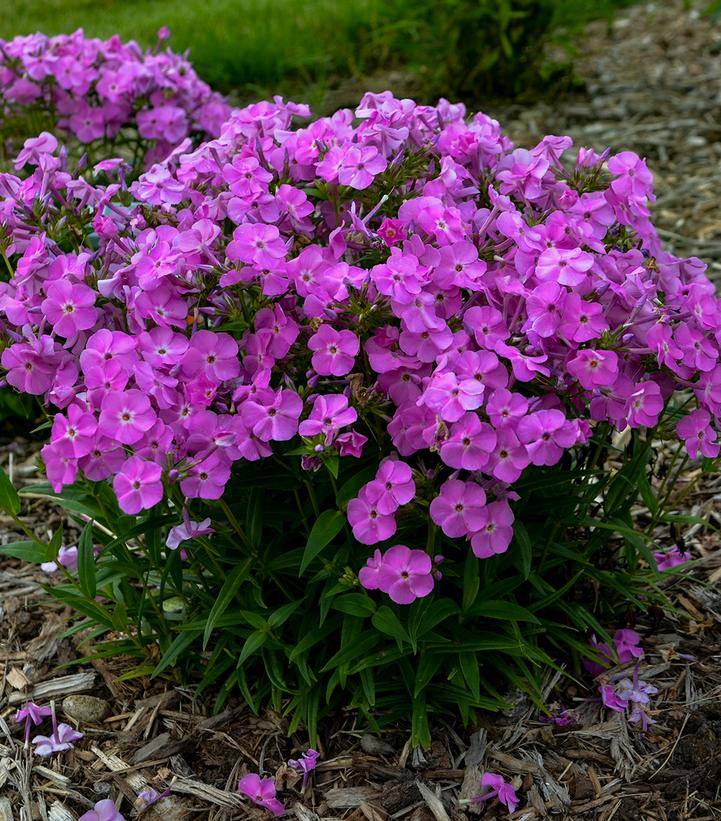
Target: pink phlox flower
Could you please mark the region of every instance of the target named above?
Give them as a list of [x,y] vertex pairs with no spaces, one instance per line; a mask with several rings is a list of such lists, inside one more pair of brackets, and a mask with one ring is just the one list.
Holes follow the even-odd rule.
[[375,544],[386,540],[394,535],[397,527],[395,517],[391,514],[384,514],[379,511],[377,499],[362,488],[358,495],[348,503],[347,512],[347,519],[352,528],[354,538],[362,544]]
[[37,736],[32,739],[32,743],[35,747],[34,753],[39,756],[44,757],[57,753],[73,749],[75,742],[84,737],[83,733],[74,730],[71,726],[64,723],[60,723],[55,726],[50,736]]
[[605,642],[599,642],[596,636],[592,635],[589,642],[594,651],[592,658],[583,658],[582,663],[585,669],[592,675],[597,676],[615,664],[615,654],[613,649]]
[[653,554],[658,570],[662,572],[692,560],[690,552],[680,550],[679,546],[673,546],[667,551],[657,551]]
[[479,558],[488,558],[493,555],[504,553],[508,549],[513,537],[513,529],[514,515],[507,501],[500,499],[487,505],[479,528],[471,537],[471,546],[474,554]]
[[708,458],[715,458],[719,453],[719,444],[716,440],[718,434],[711,424],[711,415],[704,408],[698,408],[692,411],[677,424],[676,429],[679,436],[684,442],[689,455],[693,459],[699,458],[699,454]]
[[170,529],[166,541],[166,548],[173,550],[178,548],[180,544],[198,537],[199,536],[210,535],[215,532],[211,525],[211,519],[207,518],[199,522],[191,520],[189,511],[186,506],[183,510],[183,523]]
[[312,364],[317,373],[324,375],[343,376],[349,373],[352,369],[360,347],[358,337],[350,330],[337,331],[327,324],[323,324],[308,342],[308,348],[313,351]]
[[388,457],[381,462],[374,480],[364,486],[367,497],[373,501],[378,511],[384,515],[392,514],[401,506],[411,501],[415,497],[416,488],[411,469],[407,464],[394,458]]
[[162,467],[154,462],[144,460],[136,456],[132,456],[125,461],[120,470],[113,480],[113,488],[118,499],[118,504],[123,512],[129,514],[138,514],[141,510],[152,508],[163,498]]
[[430,556],[422,550],[411,549],[404,545],[395,545],[382,554],[377,549],[359,574],[359,582],[367,589],[379,589],[390,597],[392,601],[398,604],[410,604],[417,598],[426,597],[434,588],[433,563]]
[[476,413],[466,413],[462,418],[450,426],[450,435],[440,447],[440,456],[443,462],[450,467],[474,471],[482,469],[488,464],[490,456],[497,444],[497,433],[490,425],[481,421]]
[[311,412],[308,418],[299,424],[298,431],[301,436],[310,437],[324,434],[327,444],[332,443],[338,430],[354,423],[358,417],[356,410],[350,406],[346,396],[337,394],[330,395],[320,395],[315,398]]
[[86,812],[79,817],[78,821],[125,821],[124,816],[120,813],[115,804],[111,799],[103,799],[95,804],[93,809]]
[[46,299],[41,303],[41,308],[47,320],[52,326],[55,333],[67,339],[74,339],[80,331],[92,328],[96,323],[98,312],[95,306],[96,292],[88,286],[81,283],[72,283],[66,279],[54,282],[48,286]]
[[303,752],[300,759],[292,759],[288,760],[288,765],[294,769],[300,770],[303,774],[303,789],[305,789],[311,772],[315,769],[320,753],[312,748]]
[[446,535],[451,538],[464,537],[478,531],[486,521],[486,495],[483,489],[478,484],[457,479],[449,479],[441,486],[439,495],[432,500],[429,511],[432,521],[441,528]]
[[641,635],[635,631],[630,629],[619,629],[614,633],[613,640],[617,656],[620,664],[626,664],[636,659],[641,659],[644,655],[644,650],[640,647]]
[[139,390],[132,389],[127,391],[109,391],[104,397],[101,404],[98,428],[98,432],[123,444],[131,445],[140,441],[145,433],[153,426],[157,418],[147,396]]
[[567,367],[570,374],[578,380],[582,387],[590,390],[599,387],[611,387],[618,377],[618,357],[616,352],[591,349],[583,349],[578,352],[575,357],[568,362]]
[[520,801],[514,788],[510,782],[506,781],[502,775],[490,772],[485,772],[481,779],[481,785],[485,791],[475,797],[475,800],[480,802],[493,799],[498,797],[499,802],[505,806],[509,813],[514,813]]
[[41,725],[45,717],[53,715],[53,709],[49,706],[42,706],[28,700],[22,708],[18,709],[15,715],[15,722],[18,723],[25,722],[24,734],[25,742],[27,746],[32,726],[37,726]]
[[71,546],[69,547],[61,546],[58,551],[57,557],[55,561],[42,563],[39,568],[47,573],[53,573],[58,570],[59,566],[65,567],[68,571],[72,572],[77,569],[78,561],[78,550],[77,546]]
[[250,773],[241,778],[238,783],[238,788],[239,792],[247,797],[254,803],[262,807],[270,812],[277,817],[281,817],[285,812],[285,807],[276,797],[276,787],[273,778],[262,778],[258,775],[254,773]]

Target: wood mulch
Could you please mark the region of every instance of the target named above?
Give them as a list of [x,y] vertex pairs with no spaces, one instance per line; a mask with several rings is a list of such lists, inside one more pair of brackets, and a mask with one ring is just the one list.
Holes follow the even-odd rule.
[[[537,711],[522,696],[510,694],[517,707],[509,714],[484,716],[474,728],[436,726],[431,750],[411,750],[406,730],[389,730],[375,737],[349,713],[325,724],[315,743],[322,756],[309,788],[303,792],[297,775],[283,764],[306,748],[310,739],[287,735],[287,720],[271,712],[255,717],[239,700],[217,715],[189,689],[157,681],[118,682],[115,662],[72,665],[83,653],[81,637],[63,638],[72,614],[42,589],[49,576],[11,559],[0,561],[0,821],[73,821],[102,798],[113,798],[127,819],[139,815],[138,794],[148,787],[171,793],[141,814],[150,821],[261,819],[269,816],[240,798],[235,785],[245,771],[277,776],[280,796],[298,821],[339,818],[345,821],[456,821],[510,817],[496,802],[474,803],[483,771],[492,770],[514,780],[521,802],[514,821],[548,818],[609,821],[721,819],[721,541],[717,534],[721,479],[703,482],[686,500],[684,511],[708,519],[710,527],[692,525],[682,535],[697,562],[688,575],[673,582],[668,591],[674,606],[669,612],[652,614],[636,625],[646,649],[643,677],[660,689],[651,714],[656,722],[645,735],[592,700],[593,693],[558,677],[548,681],[548,697],[576,710],[579,722],[563,727],[541,723]],[[612,28],[594,24],[579,54],[578,71],[586,81],[586,92],[555,101],[491,110],[520,144],[530,144],[546,133],[571,134],[580,144],[634,150],[647,157],[656,177],[658,200],[654,216],[672,250],[703,257],[721,277],[721,217],[717,193],[721,188],[721,29],[675,0],[662,5],[640,5],[621,14]],[[75,750],[49,759],[33,758],[25,748],[13,712],[29,698],[57,705],[59,717],[86,733]],[[34,447],[20,440],[2,448],[0,460],[19,483],[34,478]],[[34,529],[46,535],[61,524],[60,513],[35,500],[28,500],[22,514]],[[5,543],[19,538],[12,521],[0,518],[0,536]]]

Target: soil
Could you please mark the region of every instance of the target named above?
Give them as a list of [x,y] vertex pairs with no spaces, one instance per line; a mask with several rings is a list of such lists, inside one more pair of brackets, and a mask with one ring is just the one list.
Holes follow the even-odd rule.
[[[406,729],[386,730],[381,739],[370,734],[349,714],[326,723],[316,744],[322,756],[307,790],[284,763],[307,747],[308,738],[287,735],[287,720],[271,711],[256,717],[238,700],[213,716],[211,701],[194,699],[192,690],[163,681],[119,681],[123,662],[76,663],[83,653],[79,637],[64,637],[72,614],[43,590],[50,577],[13,559],[0,560],[0,821],[73,821],[102,798],[113,798],[127,819],[139,814],[138,796],[147,786],[169,794],[141,814],[147,820],[268,818],[238,796],[236,782],[245,771],[274,774],[289,812],[300,821],[341,818],[350,821],[458,821],[510,817],[496,801],[473,802],[484,770],[502,773],[517,786],[521,806],[511,817],[517,821],[546,818],[609,821],[721,819],[721,542],[716,532],[721,480],[711,480],[687,497],[687,511],[709,520],[710,528],[693,525],[682,536],[697,561],[694,569],[667,589],[674,608],[636,627],[643,634],[645,678],[659,689],[651,714],[655,722],[645,735],[560,676],[548,681],[549,700],[556,699],[577,710],[578,722],[562,727],[542,723],[535,708],[519,696],[510,714],[485,716],[472,728],[436,726],[431,750],[411,750]],[[721,277],[721,218],[717,193],[721,187],[721,30],[717,24],[676,0],[662,5],[639,5],[620,14],[613,26],[591,25],[576,64],[586,90],[551,102],[491,108],[516,142],[529,146],[546,133],[569,134],[580,144],[636,151],[646,157],[655,173],[658,197],[654,218],[673,251],[701,256]],[[25,748],[13,712],[28,698],[56,702],[61,718],[86,733],[74,750],[49,759],[33,758]],[[35,446],[18,439],[0,449],[0,459],[18,483],[34,478]],[[38,500],[24,501],[23,518],[40,534],[60,526],[61,514]],[[0,534],[4,543],[21,538],[12,521],[0,517]]]

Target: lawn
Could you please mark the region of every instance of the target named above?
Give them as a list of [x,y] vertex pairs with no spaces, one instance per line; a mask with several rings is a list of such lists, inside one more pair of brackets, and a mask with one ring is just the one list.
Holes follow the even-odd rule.
[[[49,34],[66,33],[82,27],[87,35],[105,37],[118,34],[124,39],[135,39],[145,46],[151,46],[161,25],[171,28],[171,48],[180,51],[188,49],[199,75],[219,91],[235,90],[247,100],[279,92],[316,102],[336,79],[409,68],[419,80],[415,87],[427,90],[429,98],[447,93],[480,99],[490,90],[507,93],[509,85],[496,84],[503,73],[519,76],[517,62],[521,52],[529,51],[529,66],[535,49],[547,39],[549,29],[576,29],[592,17],[610,15],[614,8],[628,4],[628,0],[599,0],[591,4],[577,0],[521,0],[513,5],[521,8],[523,17],[509,23],[505,12],[511,5],[503,0],[441,0],[437,2],[400,0],[125,0],[15,0],[10,12],[0,17],[0,38],[40,31]],[[479,68],[478,94],[466,88],[454,88],[454,78]],[[468,60],[470,55],[478,66],[460,65],[459,60]],[[441,75],[442,66],[453,66],[449,74]],[[513,54],[503,54],[507,43]]]

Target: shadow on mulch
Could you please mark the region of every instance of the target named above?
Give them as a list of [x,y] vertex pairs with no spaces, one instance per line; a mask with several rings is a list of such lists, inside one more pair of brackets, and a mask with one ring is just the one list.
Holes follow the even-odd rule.
[[[549,682],[549,694],[575,709],[580,722],[563,728],[541,723],[536,710],[519,694],[513,713],[483,716],[473,729],[437,725],[430,750],[411,750],[406,730],[388,729],[378,738],[356,724],[350,713],[325,723],[315,743],[322,756],[309,788],[302,793],[299,775],[283,763],[309,746],[307,737],[287,737],[287,720],[271,712],[255,717],[240,701],[232,701],[221,714],[211,715],[210,701],[194,700],[192,691],[160,681],[117,682],[115,670],[102,661],[58,669],[82,654],[79,638],[62,638],[72,614],[40,587],[47,577],[36,569],[8,559],[0,564],[0,819],[71,821],[105,797],[114,799],[127,819],[138,814],[138,794],[149,787],[171,793],[141,814],[146,819],[224,819],[267,816],[263,810],[249,806],[237,793],[237,781],[246,771],[275,775],[280,796],[299,821],[333,818],[365,821],[460,821],[467,818],[508,818],[507,812],[494,802],[474,803],[484,770],[501,772],[517,784],[521,805],[512,819],[595,819],[623,821],[721,818],[721,619],[718,595],[696,577],[677,581],[671,594],[678,608],[658,625],[637,625],[647,651],[642,677],[660,689],[651,714],[656,722],[645,735],[559,678]],[[61,718],[86,733],[75,750],[49,759],[33,758],[23,747],[21,730],[11,716],[28,698],[56,704]],[[709,551],[698,567],[717,575],[721,555]]]

